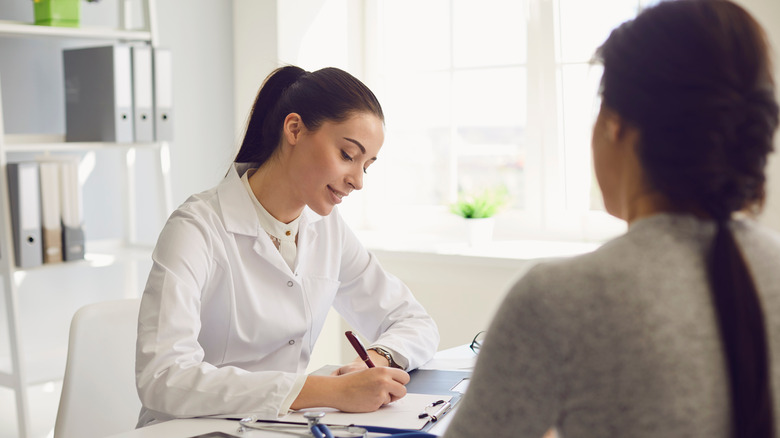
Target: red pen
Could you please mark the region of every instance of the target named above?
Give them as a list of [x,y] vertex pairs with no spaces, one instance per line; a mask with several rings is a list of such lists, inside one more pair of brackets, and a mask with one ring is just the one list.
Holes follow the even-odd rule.
[[375,367],[368,354],[365,348],[357,337],[350,331],[346,331],[345,334],[347,338],[350,342],[360,358],[364,361],[369,368]]

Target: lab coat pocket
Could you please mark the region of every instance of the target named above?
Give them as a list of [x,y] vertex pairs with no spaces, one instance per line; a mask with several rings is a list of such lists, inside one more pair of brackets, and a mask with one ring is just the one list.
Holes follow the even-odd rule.
[[306,276],[302,278],[302,283],[304,291],[304,298],[306,309],[306,315],[310,325],[310,341],[312,348],[321,331],[340,285],[340,281],[324,277],[310,276]]

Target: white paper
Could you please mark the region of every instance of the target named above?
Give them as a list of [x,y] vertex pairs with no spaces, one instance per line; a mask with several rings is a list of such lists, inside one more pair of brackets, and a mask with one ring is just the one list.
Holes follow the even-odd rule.
[[401,399],[370,413],[346,413],[330,408],[313,408],[296,411],[285,416],[279,420],[307,423],[303,415],[306,412],[326,412],[325,417],[320,421],[324,424],[335,425],[365,425],[420,430],[427,424],[429,418],[418,418],[419,414],[425,411],[425,407],[439,400],[450,401],[451,396],[410,393]]

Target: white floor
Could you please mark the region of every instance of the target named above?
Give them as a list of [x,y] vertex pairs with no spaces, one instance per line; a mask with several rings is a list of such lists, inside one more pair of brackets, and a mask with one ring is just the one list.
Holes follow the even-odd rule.
[[[28,386],[29,414],[31,424],[29,438],[49,438],[53,437],[53,432],[61,389],[61,382],[51,382],[40,385]],[[15,407],[15,395],[13,391],[7,388],[0,388],[0,438],[16,438],[20,437],[17,425],[17,413]]]

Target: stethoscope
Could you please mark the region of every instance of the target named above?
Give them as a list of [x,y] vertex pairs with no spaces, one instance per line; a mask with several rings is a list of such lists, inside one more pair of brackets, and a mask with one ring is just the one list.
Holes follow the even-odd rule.
[[[304,437],[325,438],[367,438],[369,432],[384,434],[400,438],[436,438],[436,435],[425,432],[403,429],[373,426],[357,426],[353,425],[347,426],[329,426],[319,421],[325,416],[325,412],[305,412],[304,416],[309,424],[268,420],[260,420],[253,416],[239,420],[238,432],[242,433],[250,429],[270,431]],[[300,427],[306,427],[305,431],[301,431]]]

